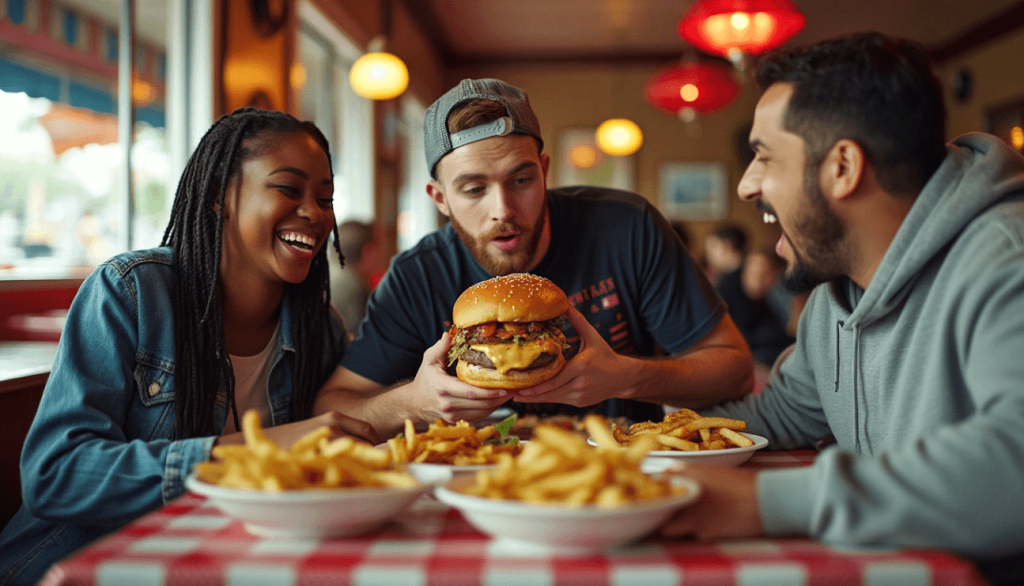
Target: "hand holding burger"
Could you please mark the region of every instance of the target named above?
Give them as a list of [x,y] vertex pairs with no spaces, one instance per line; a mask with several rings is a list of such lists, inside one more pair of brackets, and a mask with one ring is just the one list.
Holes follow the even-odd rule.
[[565,293],[548,279],[531,274],[519,273],[487,280],[468,288],[456,301],[453,311],[453,325],[449,332],[453,343],[448,355],[449,365],[457,361],[456,374],[460,380],[482,388],[517,389],[533,386],[554,377],[565,364],[564,350],[568,347],[561,329],[569,304]]

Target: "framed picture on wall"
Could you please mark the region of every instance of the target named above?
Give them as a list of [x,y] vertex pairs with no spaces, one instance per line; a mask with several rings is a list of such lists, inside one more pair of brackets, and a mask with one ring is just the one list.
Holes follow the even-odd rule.
[[596,146],[596,128],[574,128],[564,129],[559,133],[555,164],[554,187],[561,187],[575,185],[589,185],[635,191],[634,171],[635,165],[634,156],[611,156],[604,153]]
[[728,210],[726,167],[722,163],[670,162],[662,165],[659,176],[659,193],[661,209],[669,220],[717,220],[726,218]]

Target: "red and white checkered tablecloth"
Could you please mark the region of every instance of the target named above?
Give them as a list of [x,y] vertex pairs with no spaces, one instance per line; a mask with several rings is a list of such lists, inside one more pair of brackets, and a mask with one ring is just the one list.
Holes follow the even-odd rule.
[[[839,550],[807,539],[768,539],[701,544],[652,539],[597,555],[582,557],[544,556],[501,550],[491,539],[472,528],[457,511],[431,498],[424,497],[400,518],[371,533],[355,537],[320,540],[267,540],[247,533],[240,522],[226,516],[196,495],[188,494],[86,548],[52,568],[41,585],[149,586],[324,585],[390,586],[528,585],[607,585],[611,586],[710,585],[762,586],[775,585],[928,585],[971,586],[983,584],[971,563],[945,552],[925,550]],[[747,466],[762,468],[799,466],[813,461],[814,452],[761,453]]]

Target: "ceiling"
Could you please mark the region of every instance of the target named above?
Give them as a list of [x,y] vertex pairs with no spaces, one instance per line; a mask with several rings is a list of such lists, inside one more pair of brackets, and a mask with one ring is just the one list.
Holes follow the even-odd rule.
[[[443,60],[449,66],[502,63],[572,63],[630,61],[659,64],[681,58],[691,47],[676,33],[677,22],[695,0],[390,0],[401,3],[438,46]],[[792,0],[807,18],[806,28],[789,42],[797,46],[847,33],[870,30],[911,38],[936,49],[956,50],[947,44],[985,23],[990,37],[992,27],[1016,27],[1024,24],[1024,0]],[[138,36],[163,46],[170,3],[165,0],[134,0]],[[121,0],[61,0],[113,22],[118,22]]]
[[[402,0],[405,7],[439,46],[443,60],[450,66],[476,64],[613,61],[664,62],[680,58],[690,47],[676,32],[677,23],[694,0]],[[938,50],[954,50],[950,43],[984,24],[989,32],[992,26],[1019,26],[1024,18],[1024,2],[1017,0],[793,0],[807,18],[806,28],[789,42],[799,46],[847,33],[871,30],[911,38]],[[974,36],[976,42],[985,38],[983,34]]]

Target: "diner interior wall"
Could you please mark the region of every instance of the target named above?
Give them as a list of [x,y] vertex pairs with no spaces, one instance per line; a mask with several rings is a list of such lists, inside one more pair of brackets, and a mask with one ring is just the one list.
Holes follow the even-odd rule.
[[754,82],[741,75],[742,85],[741,93],[733,103],[714,113],[699,116],[696,122],[688,124],[655,108],[644,100],[643,89],[648,79],[663,68],[644,65],[611,64],[596,66],[538,65],[522,66],[510,65],[458,68],[448,80],[452,84],[463,78],[496,77],[525,89],[541,123],[545,149],[553,158],[548,180],[556,176],[558,133],[569,127],[595,127],[610,117],[627,117],[638,123],[644,134],[644,143],[634,157],[635,190],[652,202],[658,203],[659,171],[663,164],[671,162],[722,162],[727,172],[727,218],[719,220],[699,220],[685,221],[691,235],[691,251],[696,258],[702,258],[704,237],[725,221],[742,225],[750,236],[750,248],[773,247],[779,235],[777,228],[765,225],[755,205],[740,201],[736,194],[736,187],[745,168],[740,158],[737,134],[752,121],[753,110],[760,93]]
[[[1019,28],[1014,31],[947,62],[936,69],[946,90],[948,116],[947,134],[951,138],[972,130],[986,130],[985,112],[991,108],[1024,99],[1024,28]],[[959,71],[969,71],[973,87],[970,95],[965,101],[959,101],[951,95],[952,78]]]
[[[403,2],[391,0],[391,30],[386,49],[402,59],[409,70],[410,86],[408,91],[416,95],[422,102],[429,104],[446,90],[444,68],[436,47],[419,23],[410,15]],[[384,0],[310,0],[347,35],[358,45],[365,49],[368,42],[375,36],[383,32],[381,11]]]
[[[423,29],[407,11],[403,2],[391,1],[390,33],[385,49],[401,58],[408,68],[410,82],[405,94],[411,94],[427,105],[445,92],[444,70],[435,46]],[[395,250],[397,245],[398,201],[402,177],[402,141],[395,138],[395,115],[399,112],[398,99],[386,102],[377,102],[375,109],[375,218],[390,249]],[[382,14],[383,0],[309,0],[346,35],[364,50],[373,37],[384,32]],[[389,134],[383,133],[385,125]]]

